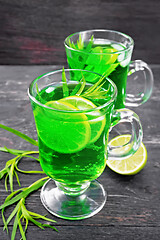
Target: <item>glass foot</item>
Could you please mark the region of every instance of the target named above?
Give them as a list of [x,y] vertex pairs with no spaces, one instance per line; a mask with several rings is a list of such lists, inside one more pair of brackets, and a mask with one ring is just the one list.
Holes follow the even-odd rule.
[[50,213],[58,217],[70,220],[76,220],[83,219],[91,217],[99,212],[103,207],[106,201],[107,196],[103,187],[98,181],[92,181],[89,186],[85,192],[77,196],[73,196],[66,194],[56,186],[54,180],[50,179],[44,184],[42,188],[40,197],[43,205]]

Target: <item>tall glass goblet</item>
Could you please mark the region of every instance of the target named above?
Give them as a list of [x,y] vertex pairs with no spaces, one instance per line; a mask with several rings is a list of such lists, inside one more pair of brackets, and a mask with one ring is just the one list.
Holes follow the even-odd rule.
[[[92,78],[99,78],[102,84],[104,79],[101,75],[88,71],[67,69],[65,70],[59,70],[47,73],[37,78],[30,84],[28,92],[33,110],[38,136],[39,146],[39,154],[41,166],[44,171],[50,178],[44,185],[41,192],[41,200],[46,209],[51,213],[62,218],[75,220],[91,217],[102,209],[106,200],[106,194],[104,188],[96,179],[101,175],[105,168],[108,155],[112,157],[122,157],[132,155],[138,148],[141,143],[142,137],[142,128],[138,116],[132,111],[125,109],[116,110],[116,124],[123,121],[130,122],[132,127],[132,137],[130,141],[123,150],[123,154],[119,153],[119,147],[108,146],[108,137],[111,126],[111,118],[113,119],[115,101],[117,93],[117,88],[111,80],[104,78],[108,85],[107,90],[103,89],[101,84],[98,86],[85,82],[84,78],[87,74]],[[101,97],[95,98],[97,90]],[[75,81],[75,75],[79,77]]]

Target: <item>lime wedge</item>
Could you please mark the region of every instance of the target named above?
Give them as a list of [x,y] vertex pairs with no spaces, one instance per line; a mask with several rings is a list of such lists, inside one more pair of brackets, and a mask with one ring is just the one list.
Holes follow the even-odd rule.
[[[103,114],[98,110],[94,110],[93,112],[86,113],[87,119],[88,117],[88,122],[90,125],[91,131],[91,135],[90,139],[89,144],[96,142],[102,133],[102,132],[104,129],[106,123],[106,119],[105,115],[101,115]],[[72,104],[72,105],[80,110],[85,110],[94,108],[98,107],[96,105],[87,99],[84,98],[79,96],[71,96],[64,98],[58,101],[64,104],[69,103],[67,104]]]
[[[142,170],[146,164],[147,160],[147,151],[145,146],[142,142],[141,145],[135,154],[130,157],[122,159],[123,160],[114,159],[110,160],[109,158],[106,162],[107,166],[114,171],[119,174],[126,175],[132,175],[136,174]],[[123,145],[130,141],[131,135],[121,135],[116,137],[109,142],[110,145],[117,146]]]
[[54,150],[58,152],[67,154],[70,153],[74,153],[79,151],[83,149],[88,144],[91,134],[91,130],[89,122],[88,124],[88,119],[85,114],[81,113],[76,113],[68,112],[66,111],[76,111],[79,109],[69,103],[57,101],[50,101],[46,103],[46,106],[50,107],[54,109],[63,110],[67,112],[59,111],[48,110],[44,112],[47,113],[40,116],[36,116],[40,118],[37,122],[38,130],[39,135],[43,142],[45,142],[47,146]]

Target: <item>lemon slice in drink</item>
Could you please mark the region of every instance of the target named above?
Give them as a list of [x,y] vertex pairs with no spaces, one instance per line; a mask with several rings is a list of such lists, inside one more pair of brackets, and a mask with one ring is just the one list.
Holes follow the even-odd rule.
[[64,111],[55,111],[46,109],[46,114],[40,116],[41,120],[36,122],[39,122],[38,131],[39,135],[41,139],[45,142],[47,146],[54,150],[58,152],[67,154],[70,153],[74,153],[79,151],[83,149],[88,143],[90,139],[91,134],[91,130],[90,125],[88,122],[88,118],[82,113],[71,113],[80,109],[77,108],[69,103],[65,102],[53,101],[48,101],[45,105],[54,109],[62,110]]
[[[103,114],[98,110],[93,110],[93,111],[86,113],[87,118],[91,128],[91,135],[89,143],[91,144],[92,143],[96,142],[102,133],[102,132],[104,129],[106,121],[106,119],[105,115],[101,115]],[[67,103],[71,104],[80,110],[85,110],[94,108],[98,107],[96,105],[87,99],[79,96],[71,96],[64,98],[58,101],[60,102]]]
[[[122,160],[115,159],[113,160],[108,159],[106,162],[107,166],[114,171],[119,174],[126,175],[132,175],[136,174],[142,170],[146,164],[147,160],[147,151],[145,146],[142,142],[141,145],[135,154],[130,157],[122,159]],[[110,145],[117,146],[123,145],[125,144],[130,140],[131,136],[132,135],[121,135],[116,137],[109,142]]]
[[103,51],[103,53],[106,53],[106,58],[105,56],[106,60],[105,59],[106,63],[107,64],[113,64],[117,59],[118,55],[114,53],[117,51],[115,48],[109,47],[108,48],[104,48]]

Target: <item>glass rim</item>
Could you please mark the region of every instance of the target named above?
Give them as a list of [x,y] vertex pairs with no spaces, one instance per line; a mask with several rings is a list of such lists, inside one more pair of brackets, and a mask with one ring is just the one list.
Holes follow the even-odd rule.
[[[126,34],[119,31],[114,30],[100,29],[94,29],[90,30],[86,30],[73,33],[66,37],[64,41],[64,45],[65,47],[74,51],[83,53],[87,54],[102,55],[102,54],[105,55],[109,55],[124,53],[122,52],[128,51],[134,46],[134,42],[133,38]],[[66,41],[71,38],[71,37],[75,35],[79,35],[81,33],[86,33],[89,32],[106,32],[115,33],[120,35],[130,40],[130,45],[122,50],[118,50],[114,52],[110,53],[112,52],[104,53],[92,53],[86,52],[83,50],[81,50],[75,49],[69,46]]]
[[[56,112],[63,113],[84,113],[93,112],[93,111],[102,109],[106,107],[112,103],[115,99],[117,95],[117,88],[114,82],[110,79],[106,77],[105,77],[107,80],[112,86],[114,90],[110,100],[103,104],[94,108],[82,110],[63,110],[54,108],[47,106],[39,101],[33,96],[32,91],[33,87],[37,82],[39,80],[45,77],[58,73],[62,73],[62,69],[58,69],[60,70],[56,70],[45,73],[35,78],[30,84],[28,88],[28,95],[31,100],[38,105],[46,109],[49,109]],[[65,69],[64,68],[65,72],[74,71],[87,72],[95,74],[103,77],[104,76],[98,73],[86,70],[76,69]],[[87,99],[86,97],[85,99]]]

